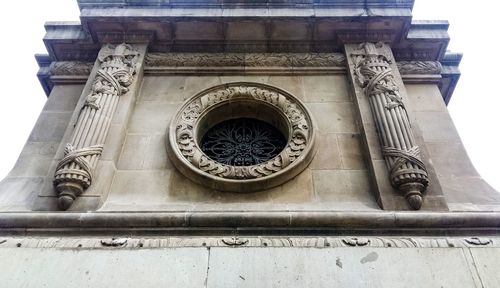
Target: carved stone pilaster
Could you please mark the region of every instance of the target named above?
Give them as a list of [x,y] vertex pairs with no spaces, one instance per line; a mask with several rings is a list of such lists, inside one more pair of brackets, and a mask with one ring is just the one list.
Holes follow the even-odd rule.
[[81,193],[91,185],[94,177],[93,172],[103,149],[105,139],[110,125],[111,119],[118,103],[119,97],[128,91],[127,87],[132,84],[136,70],[136,62],[139,54],[131,45],[121,44],[116,46],[106,45],[99,52],[98,59],[99,69],[94,79],[90,80],[92,84],[91,90],[79,115],[69,143],[65,147],[63,159],[58,163],[54,177],[53,182],[59,197],[58,204],[61,209],[66,210]]
[[365,95],[369,100],[371,110],[377,128],[379,140],[382,147],[382,152],[388,167],[392,186],[403,194],[413,209],[420,209],[423,200],[422,193],[426,190],[429,181],[426,168],[420,157],[420,151],[415,139],[402,97],[399,92],[399,88],[396,83],[391,65],[392,57],[385,53],[389,48],[383,44],[363,43],[349,55],[354,63],[353,75],[358,85],[362,88]]

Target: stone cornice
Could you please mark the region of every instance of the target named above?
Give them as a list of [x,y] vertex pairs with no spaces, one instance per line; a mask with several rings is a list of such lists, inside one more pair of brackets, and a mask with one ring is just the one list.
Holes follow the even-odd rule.
[[[101,46],[108,43],[148,43],[148,52],[155,53],[175,52],[191,53],[342,53],[342,46],[347,43],[377,42],[382,41],[390,46],[397,61],[443,61],[449,40],[447,31],[449,24],[445,21],[411,21],[412,0],[368,1],[333,0],[259,1],[234,1],[212,0],[205,1],[161,0],[130,1],[126,0],[79,0],[81,22],[48,22],[45,26],[47,32],[44,41],[52,61],[94,62]],[[451,96],[458,73],[447,73],[450,80],[444,93],[447,102]],[[194,73],[190,67],[178,66],[170,71],[154,69],[153,73]],[[260,66],[251,67],[245,63],[246,70],[217,71],[221,73],[259,73]],[[207,66],[200,66],[200,73],[215,73]],[[276,68],[266,71],[272,74],[289,73]],[[329,68],[315,64],[318,74]],[[457,65],[443,65],[443,73]],[[296,70],[304,70],[305,66],[295,65]],[[41,73],[38,78],[49,79]],[[423,81],[436,80],[434,76]],[[44,89],[50,91],[50,82]],[[290,66],[275,66],[283,69]]]
[[196,7],[200,8],[213,7],[240,7],[249,8],[266,6],[264,7],[303,7],[316,6],[342,8],[386,8],[384,7],[413,9],[414,0],[290,0],[284,1],[266,0],[238,1],[210,0],[201,1],[171,0],[142,0],[139,5],[138,1],[120,0],[106,0],[102,1],[94,0],[78,0],[78,4],[81,9],[93,7],[102,8],[119,7],[121,8],[143,6],[148,7]]
[[[45,25],[47,32],[44,38],[50,56],[57,61],[94,61],[98,50],[104,43],[149,43],[149,52],[158,52],[243,53],[269,52],[276,53],[292,52],[309,53],[321,53],[340,52],[344,43],[376,42],[381,41],[390,44],[397,60],[414,61],[441,60],[449,40],[447,33],[448,24],[440,21],[411,21],[411,13],[393,13],[384,8],[380,12],[360,17],[360,13],[344,9],[320,9],[308,12],[307,9],[290,10],[270,9],[260,12],[256,10],[220,11],[193,9],[155,9],[142,11],[138,9],[102,9],[82,11],[81,24],[73,22],[50,22]],[[357,21],[364,25],[360,26],[349,24]]]
[[52,62],[48,55],[39,55],[41,54],[35,56],[40,68],[37,74],[37,76],[47,96],[51,93],[50,92],[55,84],[82,84],[86,83],[88,77],[93,67],[94,63],[92,62],[68,61]]

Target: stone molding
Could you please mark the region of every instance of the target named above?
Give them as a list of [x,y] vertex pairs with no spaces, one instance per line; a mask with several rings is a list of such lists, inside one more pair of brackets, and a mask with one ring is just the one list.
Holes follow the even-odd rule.
[[90,62],[68,61],[61,61],[57,62],[52,62],[49,67],[49,71],[52,76],[58,75],[62,75],[67,76],[65,75],[86,76],[90,74],[94,65],[94,63]]
[[[308,165],[315,153],[315,126],[308,110],[298,99],[283,91],[271,86],[255,83],[237,82],[217,86],[197,94],[185,102],[176,114],[171,123],[167,135],[167,146],[168,154],[173,163],[184,175],[198,183],[218,190],[240,192],[248,192],[270,188],[281,184],[297,175]],[[214,161],[204,154],[198,146],[197,139],[202,138],[198,135],[201,118],[224,105],[235,105],[243,102],[253,106],[253,113],[261,113],[261,108],[272,107],[274,119],[281,118],[290,134],[285,148],[275,157],[265,162],[250,166],[231,166]],[[248,117],[248,115],[240,115],[238,111],[230,117]]]
[[146,66],[153,67],[159,67],[163,66],[172,67],[345,67],[346,63],[344,54],[339,53],[148,53],[146,57]]
[[250,8],[263,7],[267,8],[271,7],[276,8],[297,8],[297,4],[301,8],[306,8],[319,6],[328,7],[359,9],[378,8],[382,8],[386,7],[411,9],[413,6],[413,0],[382,0],[350,1],[326,0],[319,1],[313,0],[294,0],[280,1],[258,0],[248,1],[240,0],[226,1],[214,0],[196,1],[174,0],[165,1],[149,0],[142,0],[139,6],[136,2],[132,2],[121,0],[105,0],[101,1],[89,0],[78,0],[79,9],[111,8],[120,7],[125,9],[131,7],[135,8],[142,7],[150,7],[157,8],[166,7],[170,8],[175,7],[204,8],[209,8],[214,7],[218,8],[225,7]]
[[413,74],[420,75],[440,75],[442,71],[442,66],[440,62],[436,61],[398,61],[397,66],[400,74],[405,75],[409,75]]
[[93,171],[102,152],[109,127],[120,96],[127,92],[134,79],[136,64],[138,53],[131,45],[121,44],[116,46],[106,45],[100,51],[98,57],[99,68],[94,79],[89,79],[92,83],[92,88],[84,103],[73,131],[70,142],[66,144],[63,158],[57,165],[53,180],[54,185],[58,195],[58,202],[59,208],[65,210],[69,208],[77,197],[91,185],[94,177]]
[[187,235],[194,232],[207,234],[242,233],[257,235],[266,235],[279,233],[299,235],[314,235],[318,233],[334,235],[370,235],[379,234],[420,236],[425,235],[439,237],[455,235],[500,235],[500,212],[408,212],[384,211],[362,212],[336,211],[299,211],[295,210],[279,211],[223,211],[221,206],[221,211],[191,211],[187,209],[180,211],[158,212],[117,212],[71,213],[49,212],[13,213],[0,213],[0,235],[12,235],[20,232],[24,234],[46,236],[52,233],[65,233],[65,235],[130,235],[131,229],[137,233],[164,233],[168,231],[177,235]]
[[478,247],[493,248],[500,248],[500,237],[426,237],[362,236],[323,237],[311,236],[282,237],[276,236],[220,236],[176,237],[135,237],[131,238],[125,237],[114,238],[88,237],[0,237],[0,249],[17,247],[28,248],[52,248],[56,249],[65,248],[100,249],[122,249],[200,247],[285,247],[308,248],[368,247],[387,248],[474,248]]
[[363,43],[355,50],[350,53],[354,65],[352,73],[357,85],[362,88],[365,95],[369,100],[372,114],[377,128],[379,141],[382,148],[382,152],[389,170],[391,185],[405,197],[412,208],[417,210],[421,207],[423,199],[422,193],[426,190],[429,182],[427,170],[420,156],[420,149],[416,142],[403,99],[395,80],[395,76],[390,65],[393,60],[390,52],[390,48],[384,44]]

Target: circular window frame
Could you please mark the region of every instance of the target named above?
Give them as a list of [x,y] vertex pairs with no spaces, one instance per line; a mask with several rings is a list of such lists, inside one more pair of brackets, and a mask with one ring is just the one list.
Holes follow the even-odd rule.
[[[307,167],[316,153],[316,126],[310,112],[301,101],[287,92],[272,86],[258,83],[244,82],[234,82],[220,85],[204,90],[185,101],[177,111],[169,126],[166,137],[167,154],[174,165],[182,174],[197,183],[216,190],[246,193],[268,189],[284,183],[297,175]],[[280,123],[287,127],[275,127],[281,130],[285,129],[289,131],[285,148],[275,157],[267,161],[252,166],[231,166],[215,161],[203,153],[198,143],[202,133],[210,128],[205,122],[203,127],[198,127],[209,114],[227,105],[236,105],[244,103],[251,103],[279,113]],[[274,126],[264,115],[258,115],[262,109],[251,108],[247,111],[241,110],[242,116],[238,113],[229,115],[225,118],[218,116],[218,120],[211,124],[215,125],[222,121],[241,117],[254,118],[264,121]],[[257,114],[251,116],[252,111]],[[276,114],[268,117],[274,118]]]

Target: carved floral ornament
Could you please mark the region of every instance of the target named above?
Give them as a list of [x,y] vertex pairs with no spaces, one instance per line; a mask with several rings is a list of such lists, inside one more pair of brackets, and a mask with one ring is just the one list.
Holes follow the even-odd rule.
[[[301,102],[290,94],[276,88],[262,84],[238,82],[217,86],[199,93],[186,101],[177,112],[170,125],[167,137],[167,148],[169,157],[180,172],[197,183],[222,191],[247,192],[261,190],[279,185],[294,177],[304,169],[313,158],[315,151],[315,126],[309,112]],[[252,118],[266,121],[279,126],[287,140],[285,147],[278,155],[267,161],[248,166],[233,166],[218,162],[207,156],[200,148],[198,141],[202,138],[203,130],[229,119]]]

